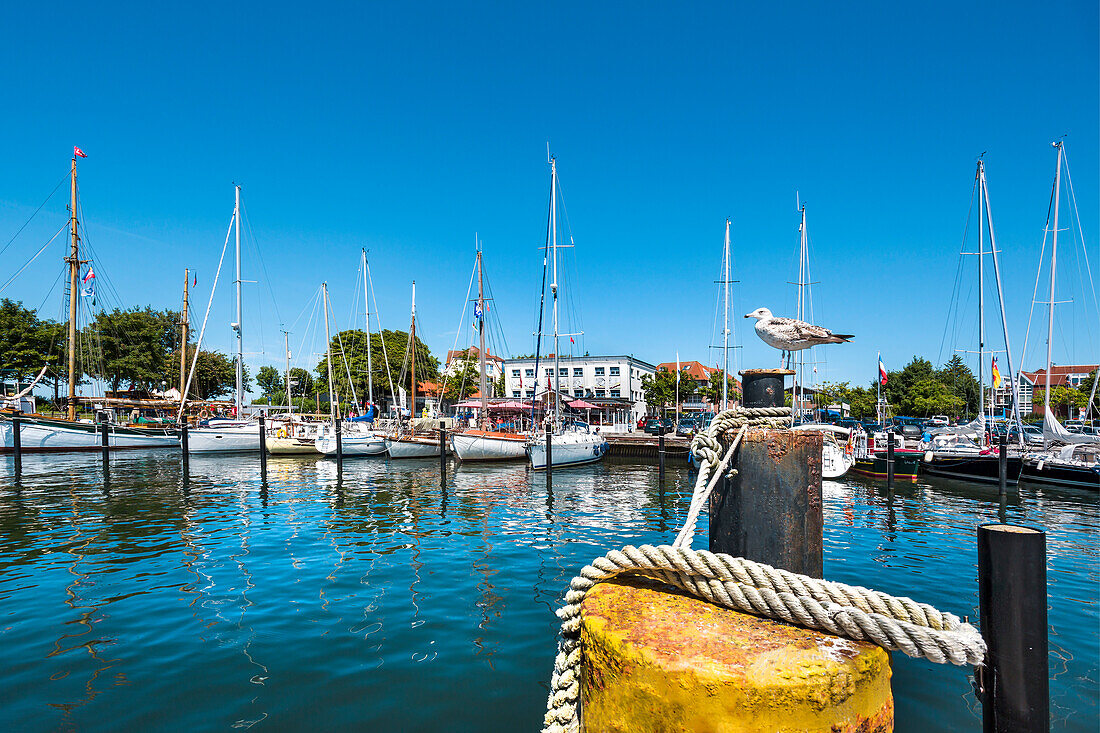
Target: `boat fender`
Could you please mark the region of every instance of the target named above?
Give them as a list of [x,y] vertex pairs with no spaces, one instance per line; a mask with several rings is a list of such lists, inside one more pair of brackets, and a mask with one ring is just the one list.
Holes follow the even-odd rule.
[[210,415],[208,410],[204,408],[200,413],[199,417],[204,420],[209,418]]
[[1036,470],[1038,471],[1042,471],[1044,466],[1045,460],[1041,460],[1037,463]]
[[927,462],[931,462],[933,458],[933,452],[931,451],[926,451],[924,454],[924,461]]

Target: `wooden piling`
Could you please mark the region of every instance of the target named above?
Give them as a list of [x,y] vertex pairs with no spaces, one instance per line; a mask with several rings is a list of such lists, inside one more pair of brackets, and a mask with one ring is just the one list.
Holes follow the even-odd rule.
[[438,432],[440,447],[439,457],[440,459],[440,476],[441,486],[446,487],[447,468],[446,463],[446,440],[445,421],[440,421]]
[[21,463],[22,459],[21,452],[21,410],[14,410],[12,417],[12,434],[13,456],[13,467],[15,476],[18,480],[21,474]]
[[101,448],[102,464],[104,473],[109,472],[109,459],[110,455],[109,438],[109,423],[106,414],[103,412],[101,426]]
[[259,451],[261,474],[261,480],[262,484],[267,484],[267,454],[266,441],[265,418],[264,414],[261,411],[258,422],[259,438]]
[[552,485],[552,427],[548,423],[546,430],[546,482],[549,489]]

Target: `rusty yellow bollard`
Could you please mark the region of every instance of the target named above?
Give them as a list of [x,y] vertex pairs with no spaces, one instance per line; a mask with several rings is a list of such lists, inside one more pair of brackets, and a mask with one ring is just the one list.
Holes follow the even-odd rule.
[[890,684],[891,671],[888,653],[876,645],[852,641],[723,608],[689,596],[656,581],[635,576],[601,583],[590,590],[583,604],[582,642],[584,651],[582,720],[585,731],[706,731],[715,733],[797,731],[880,733],[893,731],[893,702]]

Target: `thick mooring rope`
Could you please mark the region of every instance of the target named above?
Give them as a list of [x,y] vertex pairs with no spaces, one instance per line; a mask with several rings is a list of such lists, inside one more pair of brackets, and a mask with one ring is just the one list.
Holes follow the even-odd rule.
[[[695,517],[690,515],[677,541],[681,546],[629,546],[596,559],[572,580],[562,608],[556,613],[563,622],[544,724],[544,733],[574,732],[579,729],[580,668],[582,651],[580,642],[581,606],[588,591],[597,583],[622,574],[644,573],[718,605],[856,640],[869,641],[886,648],[940,663],[979,665],[984,660],[986,647],[977,630],[957,617],[904,597],[899,598],[865,588],[816,579],[732,556],[690,549],[690,534],[682,540],[689,523],[694,530]],[[728,465],[746,429],[789,414],[789,410],[779,408],[760,416],[760,410],[725,411],[716,417],[707,431],[693,439],[692,451],[700,461],[700,477],[696,484],[691,507],[700,506]],[[720,438],[732,435],[729,448],[719,459]],[[715,467],[716,480],[706,480]]]

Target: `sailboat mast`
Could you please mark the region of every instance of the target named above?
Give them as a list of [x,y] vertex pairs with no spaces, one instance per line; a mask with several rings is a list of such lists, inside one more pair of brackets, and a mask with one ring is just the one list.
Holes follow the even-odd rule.
[[334,394],[334,388],[331,351],[332,346],[329,322],[329,310],[327,282],[322,283],[326,341],[326,359],[328,383],[328,388],[330,404],[330,418],[335,426],[336,405]]
[[240,204],[240,186],[235,184],[235,202],[234,213],[235,235],[236,283],[236,321],[235,325],[237,344],[235,406],[237,419],[241,418],[242,412],[244,372],[243,357],[242,291],[241,270]]
[[372,343],[369,318],[369,297],[368,292],[369,288],[368,265],[364,247],[362,254],[364,291],[365,317],[365,328],[367,335],[368,388],[368,402],[373,404],[373,386],[372,363]]
[[476,255],[478,278],[478,308],[479,354],[479,387],[481,398],[481,407],[480,422],[483,429],[487,428],[488,407],[484,325],[484,304],[482,258],[482,253],[479,245]]
[[284,346],[286,363],[285,374],[285,387],[288,406],[288,413],[293,415],[293,405],[291,397],[290,384],[290,364],[289,333],[284,330]]
[[554,340],[555,351],[553,384],[554,416],[555,425],[560,421],[560,407],[557,390],[558,384],[560,348],[559,343],[558,300],[557,265],[557,234],[556,203],[557,193],[556,158],[551,158],[552,173],[551,190],[551,217],[552,275],[551,290],[553,298],[553,314]]
[[978,233],[979,245],[978,276],[979,340],[978,378],[979,386],[979,407],[978,411],[983,427],[983,433],[980,439],[981,444],[985,445],[984,380],[984,343],[985,335],[984,312],[984,229],[984,204],[981,187],[984,178],[982,174],[983,164],[979,159],[977,174],[979,181],[979,198]]
[[411,388],[410,415],[410,425],[414,425],[416,402],[416,343],[415,326],[416,322],[415,309],[415,280],[412,283],[412,297],[411,316],[410,335],[409,339],[410,345],[410,367]]
[[79,243],[77,212],[77,187],[76,156],[74,152],[71,168],[71,199],[70,203],[71,253],[68,259],[69,265],[70,287],[68,343],[68,399],[67,414],[69,420],[76,420],[76,387],[77,383],[76,366],[76,347],[78,283],[79,279]]
[[[799,228],[800,234],[800,255],[797,306],[797,318],[801,321],[806,321],[806,302],[805,289],[807,284],[808,268],[806,221],[805,205],[803,203],[800,207],[801,219]],[[798,357],[798,367],[794,386],[792,390],[792,401],[794,408],[792,412],[792,422],[796,415],[801,414],[805,359],[805,350],[799,350]]]
[[[1056,173],[1054,188],[1054,211],[1050,276],[1050,284],[1048,314],[1047,352],[1044,395],[1044,426],[1049,423],[1050,413],[1050,392],[1052,357],[1052,346],[1054,311],[1054,297],[1055,291],[1058,226],[1060,199],[1060,174],[1063,151],[1062,142],[1058,141],[1053,144],[1058,149]],[[1044,447],[1046,443],[1046,432],[1044,428]]]
[[722,406],[720,411],[728,408],[728,367],[729,313],[729,288],[730,266],[730,221],[727,217],[725,229],[723,259],[724,320],[723,335]]
[[1011,392],[1014,409],[1015,424],[1017,425],[1021,446],[1024,442],[1024,436],[1018,394],[1018,380],[1013,368],[1012,355],[1007,324],[1002,283],[999,268],[999,260],[996,245],[989,198],[988,188],[983,165],[981,169],[981,179],[983,196],[985,204],[986,220],[988,225],[992,257],[997,288],[1004,340],[1006,349],[1006,359],[1008,370],[1008,376],[1011,382],[1012,388]]
[[185,278],[183,296],[183,301],[181,315],[181,343],[180,366],[180,388],[181,400],[183,399],[186,382],[186,367],[189,321],[189,286],[190,282],[189,269],[185,269]]

